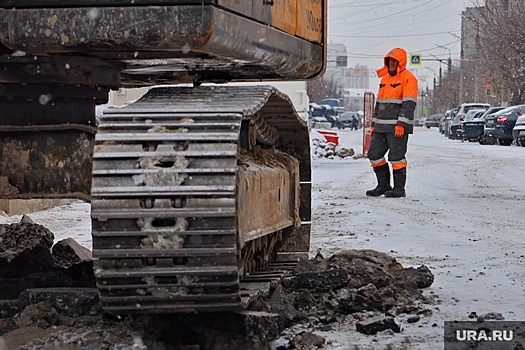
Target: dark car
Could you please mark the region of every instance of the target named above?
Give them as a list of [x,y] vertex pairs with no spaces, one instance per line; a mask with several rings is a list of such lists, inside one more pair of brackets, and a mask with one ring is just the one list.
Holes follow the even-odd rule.
[[335,127],[337,123],[338,119],[338,114],[336,110],[332,107],[331,106],[326,104],[319,105],[322,109],[322,117],[326,118],[329,123],[330,121],[331,127]]
[[481,135],[478,140],[480,144],[494,144],[493,138],[487,138],[487,131],[486,123],[487,117],[508,107],[496,106],[498,107],[491,107],[485,111],[482,115],[474,117],[469,123],[472,128],[479,129],[482,131]]
[[517,146],[525,147],[525,115],[521,115],[517,120],[512,132],[513,134],[513,138]]
[[461,139],[461,135],[460,130],[461,123],[464,119],[460,118],[458,114],[457,115],[457,110],[454,110],[454,112],[451,119],[448,123],[448,133],[446,133],[447,137],[450,139]]
[[467,114],[467,116],[464,121],[460,123],[460,129],[457,131],[460,132],[459,137],[462,141],[467,140],[470,142],[478,142],[481,138],[484,132],[484,124],[480,118],[485,112],[485,110],[470,110]]
[[521,116],[525,111],[525,105],[518,105],[509,107],[487,116],[485,122],[485,131],[484,138],[488,144],[492,138],[496,144],[508,146],[511,145],[513,141],[513,135],[512,131],[519,116]]
[[323,110],[321,106],[315,103],[310,103],[309,106],[309,110],[308,115],[309,113],[309,118],[320,117],[324,116],[323,115]]
[[346,112],[339,116],[338,122],[338,126],[337,124],[338,129],[353,128],[357,129],[359,125],[359,121],[360,115],[356,112]]
[[485,121],[487,116],[491,114],[495,113],[504,109],[508,107],[496,106],[498,107],[491,107],[484,112],[484,114],[483,114],[477,118],[474,118],[473,121],[481,120],[484,124]]
[[484,132],[479,141],[480,144],[485,145],[490,145],[495,144],[495,140],[492,133],[494,129],[495,123],[497,117],[496,115],[497,111],[493,113],[489,114],[484,117]]
[[439,127],[440,119],[441,121],[444,116],[443,114],[435,114],[426,118],[425,122],[425,126],[428,128],[435,127]]

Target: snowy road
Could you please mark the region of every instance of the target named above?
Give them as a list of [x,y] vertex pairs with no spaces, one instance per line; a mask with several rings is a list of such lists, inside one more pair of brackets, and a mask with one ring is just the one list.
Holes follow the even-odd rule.
[[[409,325],[404,314],[395,318],[403,329],[402,333],[367,336],[355,332],[355,322],[337,324],[335,331],[313,331],[331,342],[326,349],[385,349],[389,343],[396,349],[417,349],[426,350],[443,349],[443,321],[448,320],[469,320],[468,315],[472,312],[482,315],[490,312],[501,313],[506,320],[525,320],[525,207],[521,202],[525,188],[522,176],[525,172],[525,148],[482,145],[447,139],[435,129],[416,128],[416,133],[409,138],[407,198],[367,198],[364,193],[375,186],[375,178],[367,159],[313,159],[313,211],[312,256],[319,247],[325,258],[343,249],[373,249],[391,254],[406,267],[427,265],[435,275],[435,283],[425,291],[426,295],[434,295],[438,303],[429,307],[434,314]],[[70,205],[30,214],[33,221],[49,228],[56,235],[56,240],[71,237],[91,249],[89,204],[77,202]],[[340,143],[361,153],[361,131],[340,130]],[[0,223],[12,223],[20,220],[20,216],[0,217]]]
[[[343,249],[361,249],[368,248],[389,253],[400,261],[405,267],[427,265],[435,275],[435,282],[424,294],[436,294],[441,303],[433,308],[434,315],[414,325],[403,324],[404,332],[391,336],[377,336],[375,345],[365,346],[370,343],[370,337],[356,337],[354,332],[344,335],[344,326],[338,334],[321,334],[328,339],[336,339],[343,349],[358,342],[362,349],[381,349],[387,344],[401,344],[401,340],[409,336],[410,349],[442,349],[443,320],[471,320],[466,317],[472,312],[482,315],[491,312],[501,313],[506,320],[525,320],[525,302],[523,296],[525,285],[525,207],[521,204],[525,187],[522,175],[525,171],[525,148],[478,144],[447,139],[434,128],[417,128],[409,141],[407,183],[407,198],[367,198],[364,194],[366,190],[375,187],[375,178],[367,159],[347,160],[313,159],[313,216],[312,253],[319,247],[325,257]],[[357,152],[361,152],[361,132],[343,130],[338,132],[342,146],[354,147]]]

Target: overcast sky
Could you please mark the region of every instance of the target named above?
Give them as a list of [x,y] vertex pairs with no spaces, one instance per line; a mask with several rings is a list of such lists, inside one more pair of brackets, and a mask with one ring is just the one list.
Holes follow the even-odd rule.
[[[438,58],[445,59],[449,58],[449,49],[453,62],[460,57],[461,13],[467,6],[472,6],[472,0],[329,0],[328,21],[328,40],[332,43],[346,44],[349,68],[358,64],[367,65],[369,69],[376,70],[382,66],[382,58],[392,47],[403,47],[408,54],[415,53],[422,54],[423,60],[421,67],[407,66],[421,81],[420,86],[425,87],[428,83],[431,90],[434,76],[439,77],[439,62],[429,60]],[[371,88],[375,88],[377,80],[371,79]],[[442,65],[443,73],[447,71],[446,65]]]

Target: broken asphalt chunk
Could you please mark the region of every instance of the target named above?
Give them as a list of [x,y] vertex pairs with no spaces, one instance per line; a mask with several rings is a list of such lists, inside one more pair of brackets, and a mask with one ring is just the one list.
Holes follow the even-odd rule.
[[394,318],[390,316],[377,316],[361,321],[357,322],[356,326],[356,330],[364,334],[373,335],[379,332],[389,329],[395,332],[400,333],[400,327],[395,322]]

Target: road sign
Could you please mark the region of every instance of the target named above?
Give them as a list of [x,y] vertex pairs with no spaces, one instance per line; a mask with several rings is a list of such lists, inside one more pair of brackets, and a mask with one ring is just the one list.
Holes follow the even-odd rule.
[[410,65],[416,66],[420,66],[422,63],[422,55],[420,54],[410,54]]

